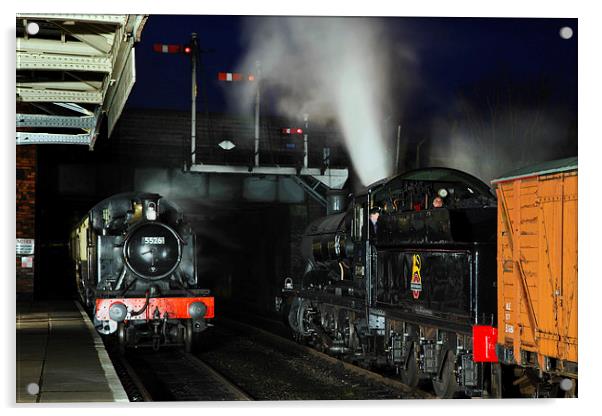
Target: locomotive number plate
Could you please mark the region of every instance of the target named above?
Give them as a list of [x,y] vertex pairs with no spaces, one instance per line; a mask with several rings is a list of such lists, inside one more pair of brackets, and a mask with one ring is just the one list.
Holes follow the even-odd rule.
[[157,237],[142,237],[142,244],[153,245],[160,245],[165,244],[165,237],[161,236]]

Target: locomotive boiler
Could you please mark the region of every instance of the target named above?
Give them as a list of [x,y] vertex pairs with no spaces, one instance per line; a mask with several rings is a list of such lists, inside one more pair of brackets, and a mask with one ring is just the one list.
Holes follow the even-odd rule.
[[105,199],[92,208],[71,233],[70,246],[75,266],[76,283],[80,298],[86,309],[92,314],[95,327],[102,335],[117,334],[121,351],[127,347],[147,345],[156,349],[166,345],[184,345],[187,350],[191,350],[196,336],[207,328],[208,320],[214,317],[214,298],[210,296],[210,291],[200,287],[196,267],[196,236],[177,206],[157,194],[147,193],[124,193]]

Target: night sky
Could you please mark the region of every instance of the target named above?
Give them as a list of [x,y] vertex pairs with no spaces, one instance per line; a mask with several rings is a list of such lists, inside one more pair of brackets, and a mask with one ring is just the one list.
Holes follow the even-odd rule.
[[[576,109],[577,97],[577,19],[489,18],[410,18],[386,17],[379,19],[399,41],[412,45],[417,55],[421,79],[421,84],[412,97],[412,106],[416,112],[439,111],[458,91],[478,81],[504,73],[523,81],[546,75],[554,87],[554,98]],[[203,56],[209,109],[218,112],[227,111],[217,78],[217,72],[245,70],[236,66],[244,52],[241,25],[245,16],[171,15],[151,15],[142,34],[142,40],[137,47],[137,81],[127,105],[133,108],[159,108],[185,110],[190,109],[190,63],[185,55],[156,54],[151,48],[154,43],[186,44],[192,31],[197,33],[202,48],[215,50]],[[573,29],[573,38],[566,40],[559,36],[559,29],[567,25]],[[259,20],[263,17],[252,17]]]
[[[382,31],[363,53],[371,54],[378,47],[377,56],[391,56],[386,66],[374,67],[374,79],[366,79],[367,83],[385,79],[387,85],[382,98],[388,101],[379,112],[375,121],[382,130],[375,135],[382,138],[384,148],[376,153],[385,154],[395,152],[397,125],[403,126],[404,169],[429,165],[452,167],[472,173],[486,181],[516,167],[577,155],[577,19],[525,18],[459,18],[367,17],[354,21],[353,25],[368,21],[368,26]],[[294,61],[291,85],[303,77],[302,90],[311,88],[311,75],[331,69],[330,63],[323,65],[303,61],[322,45],[299,42],[305,50],[294,49],[295,41],[279,43],[290,23],[279,16],[151,15],[142,34],[142,41],[137,47],[137,81],[127,104],[127,108],[150,108],[183,111],[190,110],[190,61],[185,54],[155,54],[152,47],[154,43],[187,44],[192,32],[197,32],[201,48],[213,50],[202,55],[202,71],[198,74],[199,92],[197,111],[233,114],[232,97],[225,96],[224,83],[217,80],[217,72],[252,72],[253,68],[241,67],[242,63],[254,62],[256,53],[270,53],[270,47],[253,44],[255,32],[262,32],[267,43],[285,47],[281,59]],[[262,101],[262,115],[280,115],[282,91],[266,85],[261,91],[268,98]],[[355,172],[368,171],[371,163],[383,164],[382,158],[362,161],[351,155]],[[294,24],[297,38],[305,27],[316,28],[307,22],[298,24],[304,17],[296,17]],[[389,167],[385,172],[366,175],[366,183],[394,173]],[[566,40],[559,34],[562,27],[572,28],[572,36]],[[252,100],[237,109],[252,115]],[[345,137],[349,150],[359,138]],[[321,110],[305,107],[304,111],[315,113]],[[352,42],[361,42],[363,38],[358,33]],[[287,78],[278,80],[280,88],[287,83]],[[342,38],[348,40],[351,33],[346,31]]]

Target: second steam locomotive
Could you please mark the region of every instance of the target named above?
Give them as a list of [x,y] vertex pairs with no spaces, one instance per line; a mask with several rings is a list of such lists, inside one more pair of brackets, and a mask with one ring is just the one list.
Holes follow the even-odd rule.
[[[576,311],[566,326],[568,332],[545,327],[541,318],[538,327],[522,322],[528,300],[534,300],[533,287],[546,288],[548,277],[541,277],[526,264],[524,253],[515,249],[514,258],[506,246],[508,232],[498,225],[498,218],[512,217],[513,228],[526,230],[517,211],[526,205],[526,199],[516,202],[513,213],[499,211],[496,196],[488,186],[473,176],[453,169],[430,168],[411,171],[377,183],[353,197],[349,209],[319,219],[309,225],[301,244],[306,267],[301,279],[286,279],[283,293],[284,317],[296,338],[328,352],[365,365],[395,368],[404,383],[413,386],[429,380],[437,396],[448,399],[457,395],[501,397],[506,388],[522,389],[533,397],[550,396],[562,391],[574,396],[576,392]],[[533,190],[541,180],[535,171],[523,180],[532,204],[559,201],[546,194],[537,199]],[[536,349],[547,332],[551,338],[555,330],[558,345],[568,346],[566,355],[558,356],[551,347],[544,351]],[[572,169],[553,171],[569,184],[576,183],[576,159]],[[532,254],[538,226],[525,237],[517,230],[515,238],[532,238],[522,246]],[[565,223],[571,215],[576,218],[576,186],[572,205],[566,208]],[[498,269],[507,273],[515,262],[516,278],[498,278]],[[518,346],[508,348],[503,343],[518,337],[527,338]],[[565,229],[569,242],[576,238],[576,223]],[[572,277],[572,259],[566,258],[565,268]],[[511,312],[515,333],[509,333],[508,316]],[[575,242],[574,283],[576,287],[576,246]],[[522,337],[523,330],[538,335]],[[505,257],[499,261],[500,243]],[[498,316],[501,304],[506,315]],[[530,275],[518,274],[524,267]],[[562,311],[557,307],[554,313],[561,315]],[[539,305],[544,305],[541,291]]]
[[72,232],[70,243],[72,257],[75,263],[77,288],[82,302],[91,313],[97,330],[104,335],[117,333],[121,350],[131,346],[149,345],[156,349],[165,345],[184,345],[187,350],[191,350],[196,336],[207,328],[208,320],[214,317],[214,299],[208,290],[200,287],[196,269],[196,237],[189,224],[185,222],[182,211],[175,205],[155,194],[147,193],[123,193],[106,199],[94,206]]

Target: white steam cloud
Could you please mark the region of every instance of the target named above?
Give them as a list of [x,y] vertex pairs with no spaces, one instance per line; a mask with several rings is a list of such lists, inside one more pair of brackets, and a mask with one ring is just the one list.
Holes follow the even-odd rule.
[[432,146],[428,159],[428,165],[451,167],[471,173],[488,183],[513,169],[549,160],[576,155],[576,141],[574,145],[574,151],[566,143],[566,138],[570,128],[570,123],[567,115],[560,111],[546,111],[530,108],[501,109],[494,120],[467,117],[454,120],[437,120],[432,127],[432,141],[437,144]]
[[[310,120],[336,120],[343,133],[345,144],[356,172],[362,184],[366,185],[390,175],[393,167],[392,149],[388,148],[391,138],[385,138],[383,133],[384,121],[391,106],[388,81],[393,76],[399,81],[411,65],[414,56],[407,48],[393,47],[388,43],[388,37],[381,20],[365,18],[263,17],[249,17],[245,23],[243,38],[247,53],[237,69],[241,72],[254,72],[258,61],[261,65],[262,97],[263,108],[273,108],[277,113],[301,121],[303,114],[308,114]],[[231,104],[238,112],[250,112],[256,92],[252,86],[247,86],[241,98],[241,88],[226,89]],[[408,61],[408,66],[391,70],[392,57]],[[398,101],[405,97],[393,97]]]

